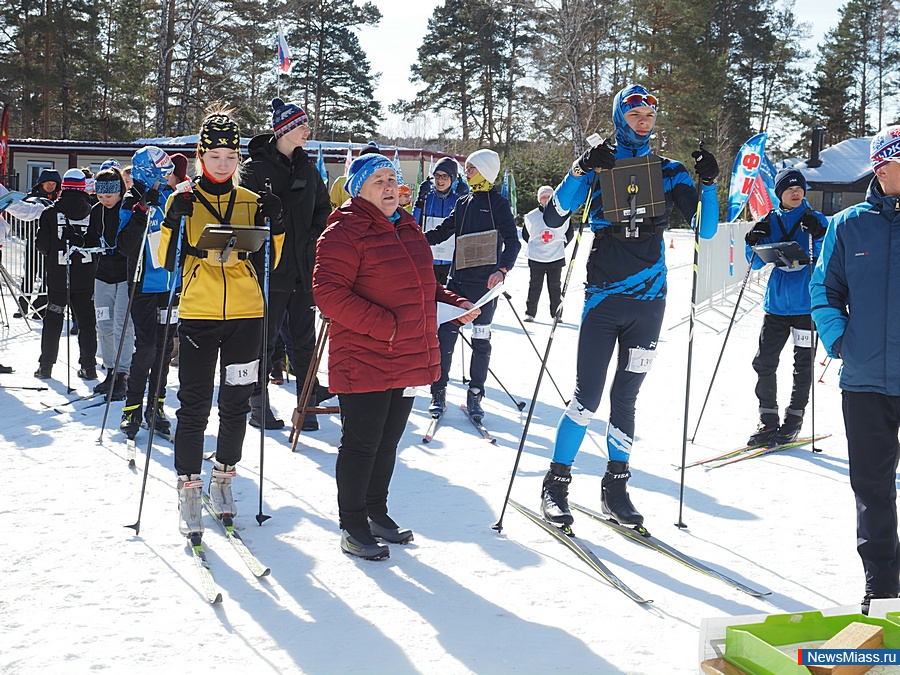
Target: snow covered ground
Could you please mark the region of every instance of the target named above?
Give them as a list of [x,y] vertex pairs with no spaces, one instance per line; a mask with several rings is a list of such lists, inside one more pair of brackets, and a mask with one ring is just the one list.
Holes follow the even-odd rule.
[[[481,440],[455,404],[465,401],[460,366],[455,362],[446,418],[432,444],[422,444],[428,398],[422,389],[400,448],[390,501],[393,518],[416,532],[412,546],[391,546],[391,559],[377,564],[349,558],[339,551],[334,465],[340,433],[338,417],[320,417],[321,431],[302,434],[298,453],[290,453],[287,430],[270,433],[266,442],[263,511],[273,517],[259,528],[259,433],[249,428],[235,489],[241,512],[236,523],[257,556],[273,569],[270,577],[255,580],[210,520],[204,540],[225,600],[210,606],[200,594],[189,548],[177,531],[172,446],[154,442],[139,537],[123,526],[136,522],[144,462],[129,470],[123,436],[116,429],[97,439],[104,408],[56,413],[43,405],[65,403],[65,362],[57,363],[49,391],[0,390],[0,450],[4,458],[0,482],[0,673],[171,672],[177,667],[228,673],[697,673],[698,630],[703,617],[799,611],[858,602],[863,593],[863,573],[855,551],[854,517],[835,363],[815,388],[816,431],[831,433],[818,455],[803,448],[714,470],[687,470],[683,518],[689,529],[677,530],[681,446],[690,290],[691,235],[667,234],[670,292],[658,356],[639,396],[631,494],[652,532],[665,541],[741,580],[773,591],[764,600],[750,597],[628,541],[582,516],[574,529],[621,578],[654,604],[638,606],[601,579],[569,551],[510,507],[500,535],[489,527],[498,520],[528,407],[520,414],[496,383],[489,380],[486,423],[499,440],[495,447]],[[741,445],[757,422],[751,363],[762,315],[759,305],[735,326],[695,445],[688,445],[688,462]],[[535,510],[563,403],[545,377],[512,495]],[[504,299],[494,323],[492,368],[518,400],[531,400],[539,362]],[[567,398],[571,395],[582,282],[589,243],[584,240],[550,359],[550,372]],[[599,509],[608,404],[605,397],[573,470],[572,500]],[[691,434],[724,336],[731,308],[703,313],[695,334]],[[16,367],[0,384],[34,386],[40,336],[13,318],[0,335],[0,362]],[[516,308],[523,317],[528,272],[523,254],[508,283]],[[289,420],[294,394],[292,384],[270,389],[276,411]],[[542,351],[550,326],[545,294],[538,321],[528,327]],[[785,350],[780,371],[781,407],[786,407],[790,381],[790,352]],[[172,370],[166,406],[171,417],[176,409],[177,370]],[[117,429],[121,403],[113,405],[107,428]],[[207,450],[215,447],[215,411],[207,435]],[[89,389],[73,375],[78,395]],[[760,298],[753,287],[744,303]]]

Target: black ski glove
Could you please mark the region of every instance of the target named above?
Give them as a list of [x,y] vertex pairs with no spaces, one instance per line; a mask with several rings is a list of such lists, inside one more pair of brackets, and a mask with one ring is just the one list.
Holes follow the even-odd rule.
[[180,225],[181,216],[189,217],[193,215],[193,208],[194,196],[192,192],[186,192],[182,194],[176,194],[167,210],[163,224],[171,229],[177,229]]
[[608,170],[613,168],[616,162],[615,151],[615,146],[606,142],[586,150],[574,163],[573,168],[577,167],[577,175],[583,175],[594,169],[599,169]]
[[420,186],[415,204],[415,208],[423,210],[425,205],[425,201],[432,188],[431,180],[425,180]]
[[771,232],[770,220],[770,216],[768,213],[765,217],[757,221],[745,235],[745,241],[748,245],[753,246],[757,245],[761,240],[770,236]]
[[815,239],[823,237],[826,233],[826,229],[821,223],[819,219],[808,209],[801,217],[799,220],[800,227],[805,233],[809,234]]
[[258,215],[264,219],[269,218],[271,235],[284,233],[284,229],[282,221],[282,202],[278,196],[268,191],[261,193],[257,201],[259,205]]
[[695,150],[691,155],[695,162],[694,170],[698,175],[704,185],[712,185],[719,173],[719,166],[713,154],[707,150]]

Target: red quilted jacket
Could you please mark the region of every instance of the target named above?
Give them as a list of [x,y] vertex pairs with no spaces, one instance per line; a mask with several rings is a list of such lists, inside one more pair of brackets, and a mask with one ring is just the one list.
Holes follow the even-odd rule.
[[440,377],[440,356],[437,336],[436,303],[443,302],[459,306],[465,299],[448,291],[435,281],[431,249],[416,221],[404,210],[395,226],[371,203],[355,197],[331,213],[327,228],[317,241],[315,265],[313,275],[313,290],[316,306],[332,320],[329,343],[329,390],[339,393],[363,393],[430,384]]

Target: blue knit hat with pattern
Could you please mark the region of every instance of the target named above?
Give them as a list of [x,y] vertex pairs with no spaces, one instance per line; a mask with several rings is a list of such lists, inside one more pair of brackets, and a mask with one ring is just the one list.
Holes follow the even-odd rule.
[[274,98],[271,103],[273,111],[272,124],[275,138],[277,139],[293,130],[301,125],[308,124],[308,117],[306,113],[299,105],[292,103],[286,103],[280,98]]
[[350,195],[355,198],[358,197],[361,188],[363,184],[372,174],[381,169],[386,168],[394,169],[392,161],[379,153],[370,153],[357,158],[351,164],[348,173],[345,188]]

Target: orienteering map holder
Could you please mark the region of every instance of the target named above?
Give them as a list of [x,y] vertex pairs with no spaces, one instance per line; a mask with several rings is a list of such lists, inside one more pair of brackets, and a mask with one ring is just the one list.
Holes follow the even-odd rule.
[[207,251],[215,255],[215,262],[227,263],[233,252],[244,253],[253,253],[259,250],[265,242],[269,234],[269,227],[243,226],[238,226],[223,224],[207,225],[202,232],[194,248]]
[[652,154],[634,158],[618,159],[613,169],[599,172],[599,183],[603,199],[604,217],[611,223],[621,223],[625,229],[625,237],[639,237],[639,224],[647,219],[664,215],[666,207],[661,168],[661,158]]
[[794,269],[807,265],[809,261],[809,255],[797,241],[790,241],[788,242],[779,242],[754,246],[752,247],[757,256],[765,263],[772,263],[777,267],[784,267]]

